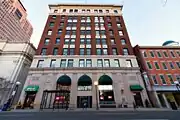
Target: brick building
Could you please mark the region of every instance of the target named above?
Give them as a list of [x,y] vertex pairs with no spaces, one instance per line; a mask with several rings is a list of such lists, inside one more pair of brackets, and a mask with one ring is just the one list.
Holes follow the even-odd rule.
[[[46,101],[45,103],[49,105],[48,108],[54,108],[58,103],[62,104],[62,99],[66,99],[70,107],[77,108],[82,107],[83,102],[87,101],[87,107],[94,107],[98,104],[99,107],[132,107],[134,101],[139,106],[144,106],[145,99],[148,99],[141,76],[140,70],[130,42],[124,21],[122,15],[122,10],[123,6],[119,5],[105,5],[71,4],[58,4],[56,5],[49,5],[50,11],[41,39],[24,87],[25,91],[22,92],[20,101],[21,99],[28,108],[27,101],[28,97],[31,96],[36,106],[35,108],[39,108],[39,104],[41,103],[41,107],[48,107],[42,101]],[[57,94],[48,94],[44,93],[47,91],[54,90],[60,90],[64,89],[70,91],[70,94],[68,98],[63,95],[58,96]],[[94,84],[98,82],[98,91]],[[96,90],[97,92],[97,98],[96,95]]]
[[176,86],[175,81],[179,81],[180,83],[180,46],[138,46],[138,45],[134,47],[134,51],[137,57],[137,59],[141,69],[141,72],[144,73],[144,78],[151,100],[154,104],[155,106],[162,107],[170,107],[171,102],[175,102],[176,106],[180,106],[180,95],[177,93],[179,92],[177,87]]

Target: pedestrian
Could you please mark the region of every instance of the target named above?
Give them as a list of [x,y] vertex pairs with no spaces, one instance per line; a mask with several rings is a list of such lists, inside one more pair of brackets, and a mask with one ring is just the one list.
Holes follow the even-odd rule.
[[66,100],[66,112],[68,109],[68,102]]
[[137,107],[136,106],[135,102],[133,102],[133,107],[135,111]]
[[149,102],[146,98],[145,100],[145,104],[148,109],[149,106]]

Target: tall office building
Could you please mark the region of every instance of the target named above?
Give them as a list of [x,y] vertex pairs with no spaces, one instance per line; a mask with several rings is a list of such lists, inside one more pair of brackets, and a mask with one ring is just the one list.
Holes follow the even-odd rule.
[[30,103],[34,102],[35,108],[62,108],[65,104],[70,106],[68,107],[78,108],[83,107],[84,103],[90,108],[93,107],[133,107],[133,101],[139,106],[144,106],[144,101],[148,99],[141,76],[138,64],[131,45],[126,28],[122,15],[122,10],[123,6],[119,5],[104,5],[82,4],[57,4],[55,5],[49,5],[50,11],[42,36],[27,78],[24,88],[21,95],[20,101],[22,101],[25,107],[30,107]]
[[33,31],[32,25],[30,23],[27,19],[27,14],[26,10],[20,0],[1,0],[0,3],[0,38],[4,40],[5,39],[7,39],[9,41],[18,41],[20,42],[27,41],[25,42],[30,41],[31,36]]

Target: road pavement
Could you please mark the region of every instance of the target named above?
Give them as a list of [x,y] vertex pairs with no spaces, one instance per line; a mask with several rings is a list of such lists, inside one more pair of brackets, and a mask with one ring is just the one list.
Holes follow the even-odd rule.
[[0,120],[180,120],[180,111],[63,111],[59,112],[1,112],[0,115]]

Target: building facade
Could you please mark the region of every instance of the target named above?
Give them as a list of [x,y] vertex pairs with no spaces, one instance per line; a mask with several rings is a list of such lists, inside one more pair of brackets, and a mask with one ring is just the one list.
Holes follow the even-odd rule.
[[1,0],[0,3],[0,38],[4,40],[5,39],[7,39],[9,41],[16,41],[25,42],[30,41],[31,36],[33,32],[33,30],[32,26],[28,20],[27,19],[27,12],[20,0]]
[[13,103],[17,103],[18,100],[26,79],[28,72],[29,69],[33,59],[33,55],[35,54],[35,47],[31,44],[29,43],[15,42],[4,40],[0,40],[0,64],[1,68],[0,73],[0,105],[3,105],[6,101],[7,103],[7,99],[11,97],[13,90],[17,81],[21,83],[21,85],[19,85],[18,89],[16,92],[16,96],[14,96],[14,100]]
[[[100,107],[133,107],[133,101],[139,106],[145,106],[144,102],[148,98],[141,76],[139,67],[130,42],[122,15],[122,6],[118,5],[111,5],[65,4],[58,4],[56,5],[49,5],[50,11],[47,22],[45,27],[37,50],[24,87],[24,91],[22,91],[20,101],[22,101],[25,107],[30,107],[30,103],[34,103],[35,108],[55,108],[59,103],[61,108],[65,100],[68,103],[69,107],[76,108],[81,108],[85,102],[87,107],[91,108],[97,105]],[[70,91],[68,96],[56,92],[62,92],[62,90]]]
[[178,94],[179,90],[177,89],[180,89],[176,86],[175,81],[179,81],[180,83],[180,47],[178,46],[138,46],[138,45],[134,47],[134,51],[137,57],[137,59],[141,68],[141,72],[145,73],[144,78],[151,100],[155,106],[162,107],[166,107],[170,108],[172,103],[172,102],[176,104],[176,106],[180,106],[180,95]]

